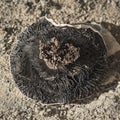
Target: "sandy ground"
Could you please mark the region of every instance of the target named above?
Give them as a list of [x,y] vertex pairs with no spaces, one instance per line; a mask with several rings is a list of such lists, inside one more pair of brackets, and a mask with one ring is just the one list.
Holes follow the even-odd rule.
[[[38,101],[33,100],[25,96],[20,92],[15,83],[10,72],[9,58],[10,52],[15,42],[17,37],[20,33],[22,31],[28,26],[37,20],[42,16],[45,15],[50,18],[51,18],[58,23],[77,23],[81,22],[92,21],[99,22],[109,30],[110,30],[119,43],[120,43],[120,0],[52,0],[22,0],[0,0],[0,120],[120,120],[120,85],[119,81],[118,84],[114,89],[110,89],[106,92],[102,94],[91,102],[87,104],[65,105],[46,105],[42,104]],[[117,67],[117,71],[120,75],[120,66],[119,63]],[[115,62],[120,62],[118,58]],[[120,77],[115,78],[120,80]],[[120,58],[120,53],[118,57]]]

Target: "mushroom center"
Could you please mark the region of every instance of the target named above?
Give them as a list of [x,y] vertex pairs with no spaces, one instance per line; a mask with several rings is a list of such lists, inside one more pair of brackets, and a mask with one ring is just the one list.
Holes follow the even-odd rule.
[[63,45],[62,45],[54,36],[51,40],[46,43],[44,43],[41,41],[40,40],[40,45],[39,49],[40,51],[39,58],[44,60],[47,66],[51,69],[57,69],[61,68],[66,65],[70,63],[72,63],[77,60],[80,56],[80,48],[74,46],[70,43],[67,43]]

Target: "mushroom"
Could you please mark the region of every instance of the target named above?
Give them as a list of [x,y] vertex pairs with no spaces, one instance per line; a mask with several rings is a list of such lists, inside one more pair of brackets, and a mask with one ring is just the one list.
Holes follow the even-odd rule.
[[107,83],[104,79],[104,75],[106,71],[108,64],[108,57],[114,54],[120,50],[120,46],[110,32],[108,31],[100,25],[95,23],[83,23],[71,25],[67,24],[56,24],[51,20],[45,17],[43,17],[37,22],[29,26],[26,30],[21,33],[16,44],[11,52],[10,58],[11,70],[14,79],[17,85],[21,91],[23,93],[29,97],[34,99],[39,100],[43,103],[48,103],[46,104],[55,103],[72,103],[78,100],[85,100],[91,96],[93,96],[99,92],[100,92],[102,86]]

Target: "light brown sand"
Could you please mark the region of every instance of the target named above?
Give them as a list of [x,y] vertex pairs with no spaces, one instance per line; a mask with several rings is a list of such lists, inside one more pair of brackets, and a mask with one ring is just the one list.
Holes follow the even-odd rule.
[[[21,31],[41,17],[41,15],[45,15],[43,11],[42,13],[43,9],[47,14],[45,14],[47,17],[51,18],[58,23],[76,23],[89,21],[93,21],[102,23],[106,28],[110,30],[119,43],[120,43],[120,0],[53,0],[53,2],[50,0],[46,4],[45,0],[39,0],[42,2],[37,3],[33,0],[0,0],[0,120],[120,120],[120,82],[114,90],[110,89],[109,91],[102,94],[98,98],[87,104],[65,105],[44,105],[40,103],[25,96],[20,92],[15,83],[10,72],[9,58],[10,52],[16,40],[16,38]],[[117,72],[116,74],[120,74],[120,67],[116,66]],[[120,55],[116,62],[120,63]],[[109,76],[111,80],[113,75]],[[118,75],[117,79],[120,80],[119,75]],[[29,1],[29,5],[28,2],[26,2]]]

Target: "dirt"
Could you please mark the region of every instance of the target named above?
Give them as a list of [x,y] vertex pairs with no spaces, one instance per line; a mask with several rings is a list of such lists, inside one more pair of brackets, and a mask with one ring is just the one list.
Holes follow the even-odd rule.
[[55,22],[60,23],[77,23],[91,21],[95,22],[100,23],[111,32],[118,42],[120,43],[120,13],[119,15],[120,7],[120,1],[118,0],[59,0],[5,0],[1,0],[0,3],[0,62],[0,120],[93,120],[119,120],[120,118],[120,59],[120,53],[118,53],[112,57],[111,62],[115,66],[111,68],[112,73],[108,74],[107,79],[112,80],[117,80],[117,87],[111,88],[89,103],[85,104],[55,105],[51,105],[41,104],[41,102],[33,100],[23,95],[20,91],[15,83],[11,74],[10,69],[9,58],[11,50],[17,40],[17,36],[28,26],[39,19],[40,17],[45,15],[49,18],[52,18]]
[[[40,44],[40,59],[44,59],[44,60],[49,68],[54,69],[60,68],[60,65],[62,68],[62,65],[66,65],[73,62],[78,59],[80,55],[79,56],[80,52],[80,49],[75,47],[71,44],[68,43],[63,46],[60,43],[56,38],[52,38],[50,41],[50,42],[47,43],[47,45],[43,43]],[[51,55],[51,59],[50,57]]]

